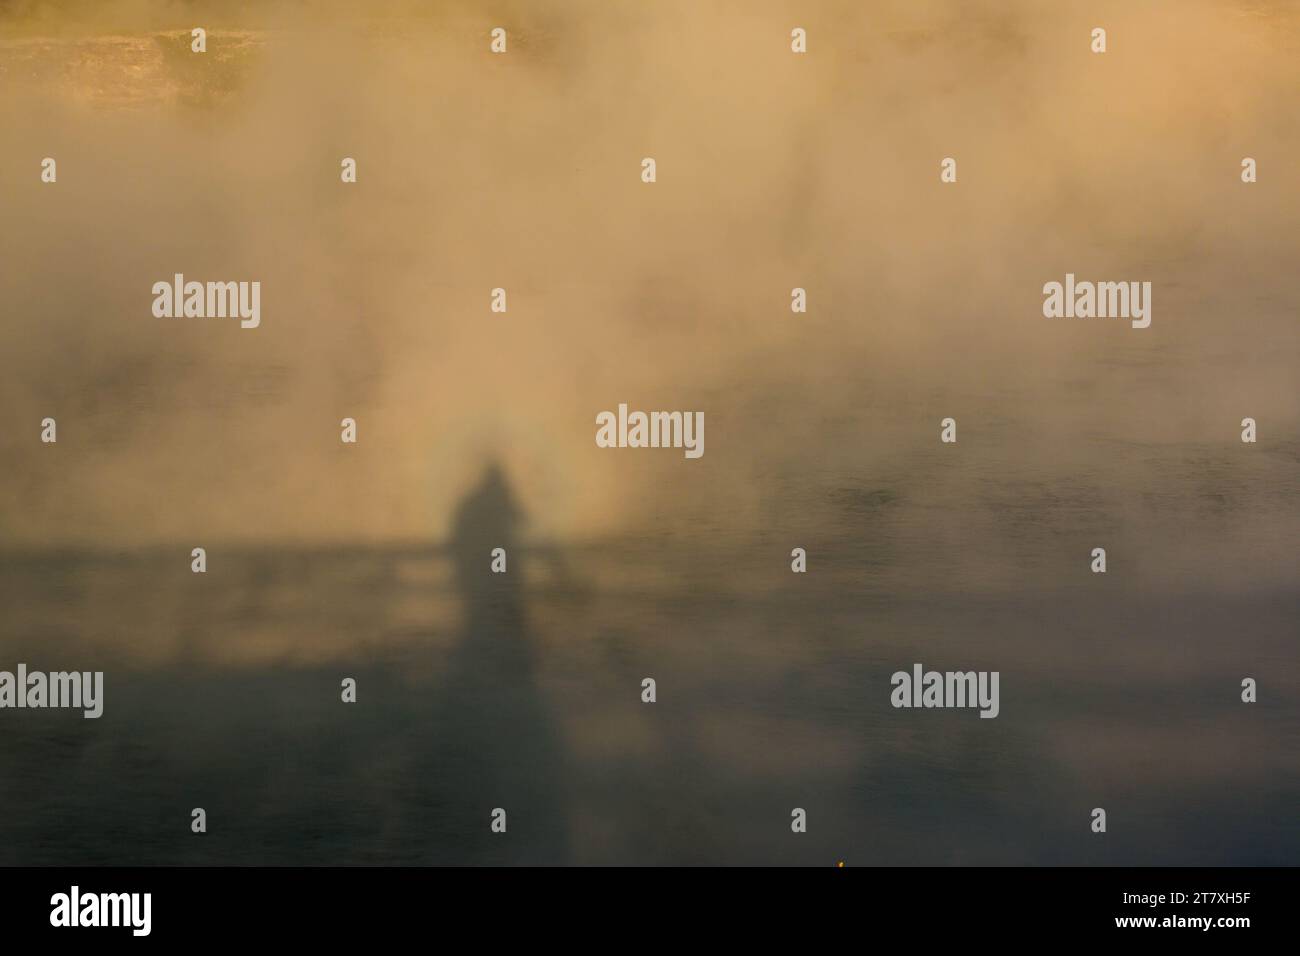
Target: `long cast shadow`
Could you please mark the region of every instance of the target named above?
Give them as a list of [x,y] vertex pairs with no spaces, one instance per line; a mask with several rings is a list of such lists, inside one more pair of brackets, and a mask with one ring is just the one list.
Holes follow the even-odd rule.
[[[458,807],[447,807],[453,832],[468,834],[467,846],[450,848],[454,858],[465,854],[466,862],[561,864],[569,858],[564,751],[557,728],[538,684],[538,646],[528,620],[525,589],[526,561],[543,553],[521,548],[521,535],[526,519],[502,469],[493,463],[457,507],[449,541],[455,588],[462,605],[463,620],[436,708],[437,735],[443,774],[453,774]],[[505,811],[505,833],[495,832],[489,825],[497,808]],[[494,549],[504,551],[505,572],[492,570]]]

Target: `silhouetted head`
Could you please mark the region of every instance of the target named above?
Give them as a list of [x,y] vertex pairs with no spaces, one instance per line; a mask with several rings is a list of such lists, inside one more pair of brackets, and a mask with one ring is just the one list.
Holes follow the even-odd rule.
[[499,497],[503,500],[512,500],[512,495],[504,470],[499,462],[493,461],[488,463],[477,487],[479,493],[489,496]]
[[489,463],[479,481],[466,495],[457,507],[452,532],[454,547],[476,553],[484,548],[509,547],[517,536],[523,521],[523,514],[516,501],[503,468],[496,461]]

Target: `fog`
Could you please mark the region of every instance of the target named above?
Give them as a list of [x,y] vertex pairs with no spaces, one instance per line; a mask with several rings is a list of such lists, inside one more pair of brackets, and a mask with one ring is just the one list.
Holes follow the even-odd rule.
[[[201,537],[337,539],[421,536],[434,531],[487,457],[504,458],[540,522],[575,537],[656,521],[714,521],[744,529],[772,518],[772,473],[904,471],[949,414],[961,424],[960,454],[1011,480],[1026,464],[1067,480],[1090,461],[1097,493],[1117,506],[1171,491],[1159,471],[1101,460],[1098,442],[1205,445],[1232,477],[1296,443],[1295,182],[1295,6],[1180,3],[1178,17],[1121,3],[1068,18],[1033,4],[604,4],[409,4],[219,7],[143,4],[10,5],[5,22],[3,193],[3,523],[8,540],[130,543]],[[703,409],[712,439],[705,459],[595,449],[594,415],[625,400],[634,408]],[[152,318],[150,286],[180,271],[190,278],[262,281],[263,327]],[[1154,282],[1154,325],[1043,319],[1041,285],[1065,275]],[[1286,501],[1278,488],[1249,513],[1223,515],[1210,538],[1272,522]],[[1246,465],[1236,434],[1243,416],[1257,417],[1265,444]],[[1111,51],[1094,56],[1086,42],[1091,21],[1107,25]],[[207,55],[190,54],[188,28],[202,22],[211,30]],[[790,24],[809,30],[809,54],[789,53]],[[509,28],[509,54],[489,54],[488,30]],[[37,441],[43,416],[59,420],[57,448]],[[959,183],[939,184],[939,159],[958,158]],[[1239,182],[1243,155],[1259,159],[1260,183]],[[342,417],[358,419],[358,446],[338,442]],[[808,288],[809,314],[790,313],[791,287]],[[359,160],[358,184],[338,181],[343,156]],[[489,290],[507,288],[509,313],[489,312]],[[42,157],[57,158],[58,184],[39,182]],[[642,157],[657,159],[658,183],[639,182]]]
[[[4,775],[5,860],[133,862],[516,861],[497,844],[468,847],[491,777],[537,788],[520,812],[550,808],[531,852],[543,862],[819,862],[858,852],[875,862],[1290,862],[1294,792],[1298,390],[1297,180],[1300,6],[1276,3],[849,2],[141,3],[0,2],[0,585],[5,661],[107,669],[106,716],[90,730],[27,712],[0,749]],[[995,722],[957,713],[902,719],[887,706],[889,672],[912,664],[1001,669],[1005,709]],[[618,408],[704,412],[706,454],[596,447],[596,414]],[[262,323],[153,317],[151,285],[179,273],[198,281],[260,281]],[[1152,323],[1043,317],[1043,284],[1078,279],[1152,282]],[[201,798],[223,824],[202,847],[157,822]],[[1132,822],[1110,847],[1089,840],[1082,814],[1101,799]],[[788,847],[788,807],[808,804],[817,823],[807,842]],[[511,540],[510,587],[489,583],[486,550]],[[358,675],[363,708],[338,704],[339,675]],[[657,675],[665,703],[649,709],[636,695],[644,674]],[[1241,675],[1262,677],[1258,709],[1237,702]],[[429,829],[439,799],[466,817]],[[508,29],[508,54],[489,53],[491,27]],[[791,548],[807,548],[809,573],[790,574]],[[208,574],[189,573],[195,546],[208,548]],[[790,53],[792,27],[808,30],[808,54]],[[1092,27],[1107,28],[1108,53],[1089,52]],[[190,53],[191,27],[208,29],[206,54]],[[1087,572],[1097,546],[1108,549],[1108,574]],[[939,182],[942,158],[958,160],[957,183]],[[790,311],[792,288],[807,289],[808,313]],[[357,159],[358,182],[340,182],[342,158]],[[1244,417],[1257,419],[1258,443],[1239,441]],[[58,183],[40,182],[43,158],[57,159]],[[58,443],[40,442],[44,417],[57,419]],[[642,158],[657,160],[657,183],[640,182]],[[495,287],[507,289],[508,313],[489,311]],[[360,441],[342,444],[339,421],[351,417]],[[1245,156],[1258,160],[1259,182],[1239,178]],[[957,444],[938,441],[946,417],[957,420]]]

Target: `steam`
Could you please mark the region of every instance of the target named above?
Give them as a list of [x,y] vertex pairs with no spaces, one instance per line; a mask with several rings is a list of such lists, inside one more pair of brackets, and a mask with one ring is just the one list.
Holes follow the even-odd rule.
[[[710,527],[749,534],[838,519],[829,502],[844,485],[891,485],[907,520],[966,551],[1017,502],[1016,482],[1044,482],[1113,521],[1116,536],[1176,531],[1203,490],[1167,462],[1202,457],[1229,502],[1202,515],[1209,575],[1234,553],[1284,552],[1297,527],[1293,471],[1297,421],[1295,181],[1282,173],[1297,150],[1293,68],[1300,28],[1295,12],[1250,3],[1180,3],[1176,33],[1165,14],[1124,4],[1075,14],[1033,3],[614,4],[480,4],[166,5],[138,3],[12,6],[0,25],[3,208],[0,352],[0,529],[9,543],[439,538],[456,502],[490,460],[503,463],[538,534],[573,540],[647,527]],[[698,462],[597,449],[594,414],[624,402],[639,408],[701,408],[709,419],[710,453]],[[1150,329],[1042,319],[1041,284],[1066,273],[1152,282],[1161,307]],[[151,316],[151,284],[180,272],[197,280],[261,282],[261,327]],[[962,468],[935,459],[940,418],[957,417]],[[1250,414],[1271,443],[1238,458],[1237,421]],[[1032,520],[1070,535],[1097,522],[1070,524],[1046,501]],[[1260,183],[1245,187],[1236,175],[1244,155],[1260,160]],[[1109,29],[1111,53],[1089,53],[1092,20]],[[209,54],[189,53],[189,28],[206,26]],[[488,30],[508,28],[508,54],[488,53]],[[38,442],[42,417],[59,420],[58,445]],[[789,30],[808,29],[809,54],[790,54]],[[341,418],[358,420],[359,444],[339,443]],[[58,159],[58,184],[38,181],[42,157]],[[790,289],[808,289],[809,313],[791,314]],[[939,161],[957,158],[958,183],[939,183]],[[509,313],[489,312],[492,288],[508,289]],[[342,158],[358,160],[358,183],[339,183]],[[961,496],[961,528],[935,514]],[[658,183],[639,182],[644,156],[657,159]]]

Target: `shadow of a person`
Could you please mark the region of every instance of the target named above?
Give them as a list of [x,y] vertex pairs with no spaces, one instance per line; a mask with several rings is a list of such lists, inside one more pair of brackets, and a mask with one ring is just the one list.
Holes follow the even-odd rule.
[[[480,480],[456,508],[449,544],[455,584],[464,611],[460,633],[447,673],[443,701],[447,709],[440,730],[453,758],[447,770],[465,775],[454,783],[462,805],[456,815],[470,829],[469,862],[560,864],[567,858],[568,830],[562,791],[565,776],[562,744],[537,681],[536,645],[529,628],[523,579],[526,549],[519,544],[525,517],[500,466],[491,463]],[[491,815],[497,807],[506,811],[506,833],[490,830]],[[494,571],[493,552],[504,550],[505,571]]]

